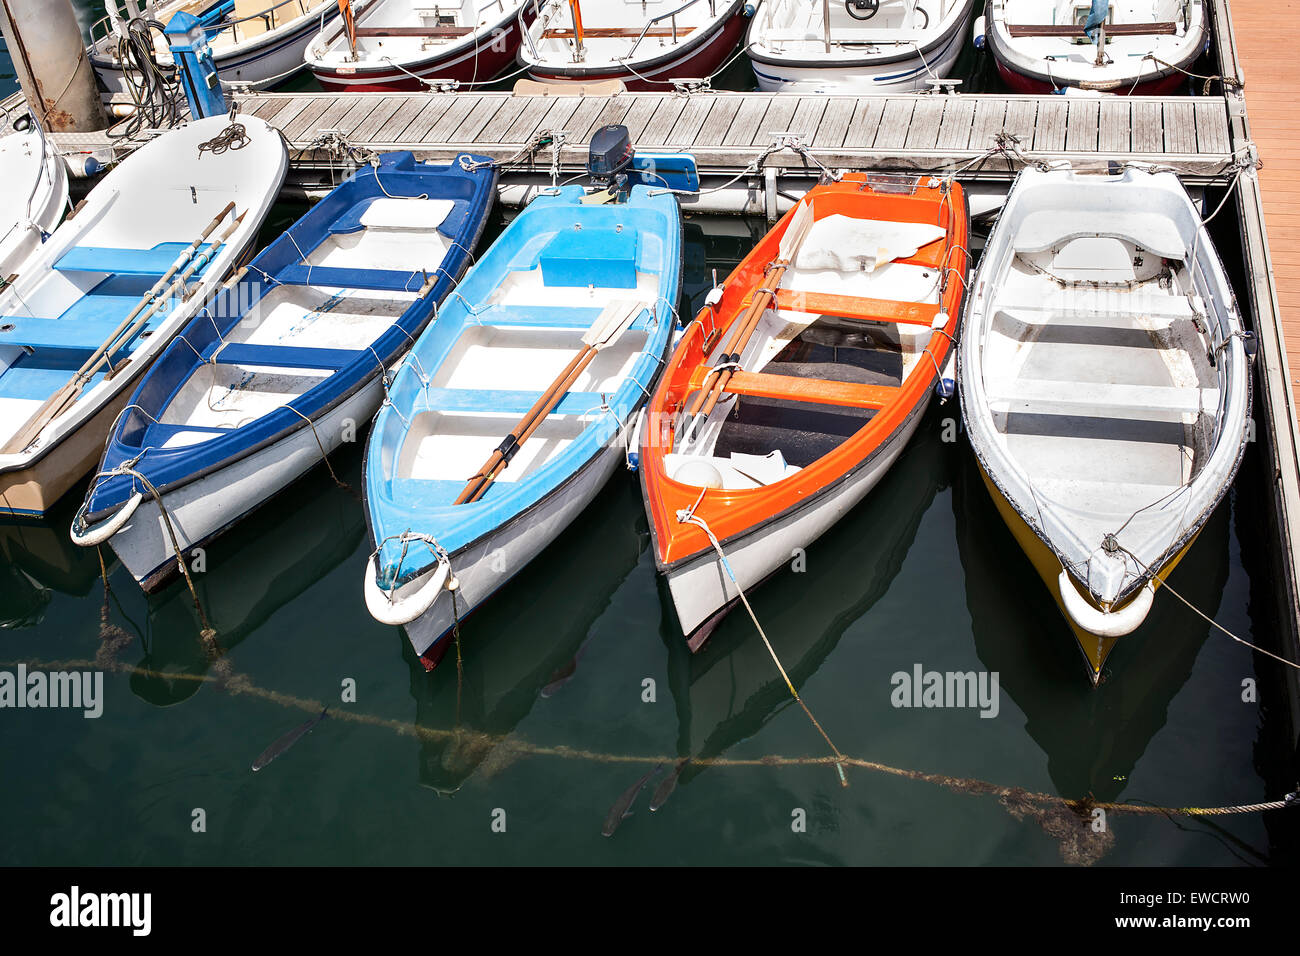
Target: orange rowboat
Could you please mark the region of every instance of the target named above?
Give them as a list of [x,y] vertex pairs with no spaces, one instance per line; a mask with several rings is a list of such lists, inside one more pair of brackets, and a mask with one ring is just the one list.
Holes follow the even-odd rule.
[[743,260],[685,332],[654,395],[640,429],[642,490],[651,525],[658,569],[666,576],[683,633],[696,651],[739,596],[785,566],[800,569],[798,555],[874,487],[913,434],[952,355],[968,268],[968,213],[964,193],[956,182],[851,174],[810,191]]

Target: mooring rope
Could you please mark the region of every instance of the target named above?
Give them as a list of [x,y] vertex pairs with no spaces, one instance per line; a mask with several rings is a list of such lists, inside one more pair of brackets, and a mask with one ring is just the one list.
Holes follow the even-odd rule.
[[213,138],[198,145],[200,159],[204,152],[209,152],[213,155],[221,155],[229,150],[236,151],[244,148],[251,141],[244,124],[232,121],[223,131]]
[[156,501],[173,548],[178,566],[185,580],[200,619],[201,629],[200,636],[206,645],[215,643],[216,633],[211,627],[203,609],[180,547],[171,517],[163,502],[162,496],[145,475],[132,466],[123,466],[117,471],[139,479]]
[[[1151,60],[1160,66],[1178,71],[1191,78],[1204,80],[1202,95],[1209,96],[1212,82],[1218,80],[1222,85],[1225,93],[1229,90],[1238,90],[1244,88],[1244,83],[1235,78],[1217,74],[1213,75],[1206,75],[1194,73],[1176,65],[1165,61],[1151,53],[1147,53],[1142,60]],[[1141,79],[1139,73],[1139,80],[1130,91],[1137,86]]]
[[1107,538],[1112,541],[1116,547],[1134,560],[1142,569],[1206,622],[1233,640],[1255,651],[1290,667],[1300,670],[1300,664],[1289,660],[1271,652],[1238,636],[1198,608],[1190,601],[1169,585],[1166,578],[1148,566],[1132,551],[1120,543],[1112,535]]
[[349,484],[341,480],[333,468],[323,443],[316,429],[315,423],[305,414],[288,403],[278,406],[288,410],[299,416],[310,428],[318,446],[324,463],[336,486],[345,491],[359,502],[362,498]]
[[701,489],[701,496],[691,508],[678,513],[679,522],[693,524],[702,529],[717,553],[720,561],[737,590],[739,597],[749,614],[768,652],[775,664],[792,697],[799,705],[835,755],[837,761],[836,768],[842,788],[849,785],[843,769],[843,755],[817,720],[798,693],[760,623],[721,546],[705,520],[694,513],[703,497],[705,489]]

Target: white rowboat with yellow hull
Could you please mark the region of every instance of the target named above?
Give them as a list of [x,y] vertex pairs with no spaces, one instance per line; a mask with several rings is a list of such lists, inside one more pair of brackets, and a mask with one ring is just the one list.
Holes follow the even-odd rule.
[[1163,579],[1190,547],[1203,524],[1231,485],[1245,447],[1250,406],[1249,335],[1244,331],[1232,289],[1200,216],[1176,176],[1130,169],[1113,177],[1028,169],[1015,182],[973,281],[959,354],[959,384],[966,427],[986,484],[1005,521],[1049,588],[1074,632],[1095,684],[1114,645],[1144,622]]

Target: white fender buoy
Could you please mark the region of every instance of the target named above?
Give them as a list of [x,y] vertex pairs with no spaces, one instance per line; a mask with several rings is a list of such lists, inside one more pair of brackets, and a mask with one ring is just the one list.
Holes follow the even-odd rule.
[[1064,609],[1073,622],[1086,631],[1102,638],[1117,638],[1132,633],[1145,619],[1154,603],[1154,585],[1149,581],[1128,604],[1116,611],[1104,612],[1095,607],[1082,596],[1066,570],[1062,569],[1058,581],[1058,589]]
[[364,581],[364,595],[367,609],[374,619],[383,624],[394,626],[402,626],[415,620],[427,612],[448,581],[450,566],[446,560],[442,560],[427,574],[427,579],[413,594],[399,600],[390,600],[390,596],[377,585],[375,559],[373,555],[368,561]]
[[723,477],[719,469],[710,462],[698,459],[688,459],[679,465],[672,476],[673,480],[689,485],[706,488],[722,488],[724,484]]
[[122,508],[93,528],[87,528],[83,533],[78,533],[77,524],[82,515],[80,511],[70,527],[70,538],[76,544],[83,547],[94,547],[108,541],[130,518],[143,500],[143,492],[135,492]]

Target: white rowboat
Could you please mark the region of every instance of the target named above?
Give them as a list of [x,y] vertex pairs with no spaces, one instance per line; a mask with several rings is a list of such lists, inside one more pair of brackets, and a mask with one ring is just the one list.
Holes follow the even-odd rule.
[[967,432],[996,505],[1070,622],[1095,683],[1115,642],[1138,627],[1149,612],[1157,585],[1185,552],[1232,482],[1245,447],[1250,406],[1249,334],[1245,332],[1228,277],[1194,205],[1174,174],[1129,170],[1113,176],[1027,169],[1018,176],[973,281],[959,354],[959,383]]

